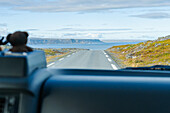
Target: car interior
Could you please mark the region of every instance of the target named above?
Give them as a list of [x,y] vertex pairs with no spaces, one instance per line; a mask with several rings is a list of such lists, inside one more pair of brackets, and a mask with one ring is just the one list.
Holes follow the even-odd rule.
[[84,69],[59,69],[47,68],[46,63],[45,55],[43,51],[36,51],[32,52],[26,53],[21,53],[1,52],[0,55],[0,113],[170,113],[170,76],[169,67],[159,67],[141,68],[128,68],[117,70],[106,70]]

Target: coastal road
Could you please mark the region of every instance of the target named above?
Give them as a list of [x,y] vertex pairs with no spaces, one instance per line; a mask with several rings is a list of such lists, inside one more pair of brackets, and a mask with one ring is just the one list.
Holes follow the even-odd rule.
[[63,68],[80,69],[110,69],[115,70],[119,69],[119,67],[111,58],[107,53],[102,50],[84,50],[77,52],[60,59],[55,62],[48,64],[47,67],[52,68]]

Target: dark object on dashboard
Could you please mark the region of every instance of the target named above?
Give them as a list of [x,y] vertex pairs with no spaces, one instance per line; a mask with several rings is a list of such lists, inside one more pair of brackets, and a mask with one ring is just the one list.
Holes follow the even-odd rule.
[[126,70],[161,70],[170,71],[170,66],[166,65],[153,65],[155,66],[147,67],[128,67],[124,69]]
[[13,47],[8,51],[17,52],[29,52],[33,51],[33,49],[27,46],[26,46],[29,34],[26,32],[16,31],[16,32],[12,34],[8,34],[7,39],[7,40]]
[[0,55],[0,77],[4,76],[7,77],[5,76],[16,77],[22,77],[30,75],[34,70],[41,68],[45,68],[46,66],[46,62],[45,55],[43,51],[33,51],[35,52],[23,53],[18,53],[6,52],[1,54],[3,55]]
[[[7,41],[3,42],[4,37],[3,36],[0,40],[0,45],[5,45],[9,42]],[[0,51],[2,51],[2,48],[0,46]]]
[[0,45],[5,45],[9,42],[7,41],[3,42],[4,37],[3,36],[0,40]]

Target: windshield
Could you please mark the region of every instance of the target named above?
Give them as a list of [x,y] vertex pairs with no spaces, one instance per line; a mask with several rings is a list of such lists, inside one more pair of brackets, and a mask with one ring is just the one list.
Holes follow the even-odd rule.
[[[17,0],[13,1],[5,0],[0,0],[0,51],[4,51],[8,49],[7,51],[18,52],[19,50],[28,52],[31,51],[41,50],[45,52],[48,68],[58,68],[81,69],[105,69],[116,70],[128,67],[145,67],[157,65],[170,65],[170,12],[170,1],[168,0],[127,0],[60,0]],[[18,36],[23,37],[25,36],[28,41],[24,41],[24,45],[16,45],[16,41],[12,42],[12,39],[8,40],[6,36],[13,37]],[[18,33],[24,34],[22,36]],[[20,31],[15,34],[16,31]]]

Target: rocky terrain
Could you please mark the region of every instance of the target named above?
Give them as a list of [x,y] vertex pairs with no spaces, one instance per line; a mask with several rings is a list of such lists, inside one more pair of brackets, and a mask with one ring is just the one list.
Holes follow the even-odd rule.
[[156,40],[151,40],[143,42],[136,44],[122,45],[118,46],[114,46],[106,50],[111,55],[120,60],[117,61],[126,67],[141,67],[145,66],[160,65],[170,65],[170,36],[165,36],[167,37],[161,37]]

